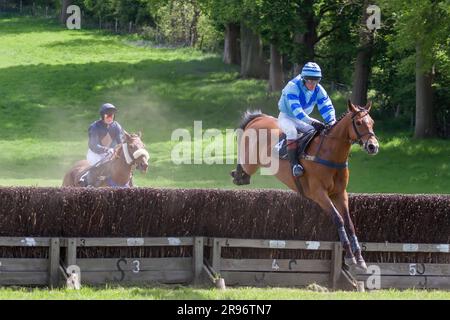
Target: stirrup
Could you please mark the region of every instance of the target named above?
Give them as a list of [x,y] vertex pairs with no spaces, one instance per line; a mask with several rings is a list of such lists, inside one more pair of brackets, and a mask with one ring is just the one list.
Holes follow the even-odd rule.
[[292,167],[292,173],[294,177],[300,177],[302,176],[304,172],[304,168],[299,164],[297,164]]
[[88,172],[84,173],[79,179],[79,183],[84,186],[86,187],[88,186],[87,175],[88,177]]

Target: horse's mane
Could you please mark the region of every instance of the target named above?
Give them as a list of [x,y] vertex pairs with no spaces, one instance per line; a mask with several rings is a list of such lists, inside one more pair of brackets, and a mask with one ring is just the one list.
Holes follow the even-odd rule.
[[350,110],[347,110],[347,111],[343,113],[340,117],[336,119],[336,123],[334,124],[333,125],[333,126],[343,119],[346,115],[350,113]]
[[338,124],[343,118],[350,113],[350,110],[345,111],[342,115],[337,118],[335,123],[327,128],[326,132],[328,132]]
[[[331,130],[333,128],[346,116],[350,113],[352,112],[350,110],[346,110],[344,113],[337,118],[335,123],[332,126],[328,127],[327,132]],[[366,110],[362,107],[358,106],[355,107],[357,107],[359,111]]]

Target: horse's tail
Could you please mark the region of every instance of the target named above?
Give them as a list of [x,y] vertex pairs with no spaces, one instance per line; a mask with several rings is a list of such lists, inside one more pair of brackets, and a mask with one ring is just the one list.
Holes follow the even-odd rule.
[[262,110],[256,110],[252,111],[248,110],[243,114],[239,127],[240,129],[245,130],[246,126],[253,120],[259,117],[261,117],[265,115],[260,111]]

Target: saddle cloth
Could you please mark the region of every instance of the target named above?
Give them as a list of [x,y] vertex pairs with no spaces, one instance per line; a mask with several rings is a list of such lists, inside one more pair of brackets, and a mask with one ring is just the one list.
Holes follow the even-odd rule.
[[[297,148],[297,153],[299,157],[303,154],[309,144],[318,133],[316,130],[311,130],[305,133],[298,131],[297,140],[298,147]],[[284,160],[288,160],[287,147],[287,141],[286,136],[283,132],[279,138],[278,143],[274,147],[274,152],[278,155],[280,159]]]

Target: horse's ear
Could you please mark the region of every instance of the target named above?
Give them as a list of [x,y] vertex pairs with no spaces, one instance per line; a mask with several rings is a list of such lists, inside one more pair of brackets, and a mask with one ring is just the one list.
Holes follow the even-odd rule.
[[348,99],[348,110],[352,112],[357,112],[357,108],[352,104],[350,99]]
[[372,101],[368,101],[365,107],[365,108],[369,113],[372,106]]

